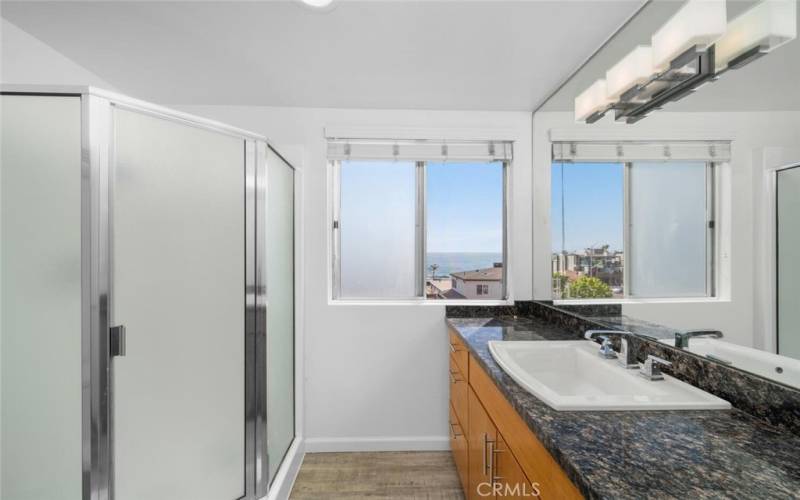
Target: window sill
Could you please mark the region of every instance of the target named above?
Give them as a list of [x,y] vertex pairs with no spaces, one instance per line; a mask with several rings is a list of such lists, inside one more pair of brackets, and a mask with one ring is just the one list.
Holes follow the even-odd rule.
[[699,303],[729,303],[731,299],[725,299],[718,297],[686,297],[684,298],[648,298],[636,299],[632,298],[626,299],[591,299],[587,300],[581,299],[575,299],[553,300],[553,306],[566,305],[597,305],[656,304],[676,304]]
[[375,299],[371,300],[365,299],[328,299],[328,305],[333,306],[411,306],[409,305],[419,306],[513,306],[515,301],[511,298],[503,300],[479,300],[475,299],[455,300],[437,300],[415,299],[401,299],[385,300]]

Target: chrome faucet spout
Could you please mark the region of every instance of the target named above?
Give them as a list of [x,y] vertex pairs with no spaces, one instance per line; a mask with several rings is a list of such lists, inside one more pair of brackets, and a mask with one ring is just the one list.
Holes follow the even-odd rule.
[[[631,369],[635,369],[639,367],[636,357],[636,353],[631,348],[627,337],[632,336],[632,332],[617,330],[587,330],[583,336],[588,340],[601,339],[602,343],[599,353],[600,356],[607,359],[612,359],[617,358],[619,363],[626,368]],[[620,336],[620,350],[618,354],[614,351],[609,336]]]
[[689,339],[695,337],[718,338],[723,338],[723,332],[716,330],[690,330],[688,331],[675,333],[675,347],[684,349],[689,347]]

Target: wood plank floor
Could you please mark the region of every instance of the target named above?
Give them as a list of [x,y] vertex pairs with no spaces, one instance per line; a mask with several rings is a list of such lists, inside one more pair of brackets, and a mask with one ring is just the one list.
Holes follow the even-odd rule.
[[461,487],[451,452],[370,452],[348,453],[322,453],[306,454],[291,494],[290,500],[323,499],[427,499],[450,500],[463,499]]

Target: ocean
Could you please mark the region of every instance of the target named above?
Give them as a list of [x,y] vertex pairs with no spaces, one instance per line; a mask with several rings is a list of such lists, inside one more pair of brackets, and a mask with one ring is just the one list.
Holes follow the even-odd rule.
[[502,262],[502,253],[444,253],[428,252],[426,260],[426,275],[431,275],[430,265],[434,264],[438,265],[436,272],[436,276],[446,276],[451,273],[493,267],[494,263],[498,262]]

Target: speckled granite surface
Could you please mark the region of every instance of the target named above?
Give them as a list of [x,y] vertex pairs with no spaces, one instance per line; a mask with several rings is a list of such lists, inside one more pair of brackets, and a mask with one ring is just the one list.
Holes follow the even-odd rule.
[[491,340],[567,340],[579,338],[573,329],[560,327],[544,319],[500,315],[496,317],[450,317],[446,320],[464,340],[471,351],[525,421],[587,498],[630,499],[704,499],[711,498],[800,499],[800,437],[773,427],[739,410],[705,411],[557,412],[527,392],[502,371],[488,352],[487,342]]
[[[447,306],[447,317],[481,317],[516,316],[536,319],[545,328],[558,328],[571,333],[577,338],[588,329],[606,328],[628,330],[647,337],[637,336],[631,338],[631,347],[637,354],[640,363],[651,353],[674,363],[671,367],[664,368],[665,372],[681,380],[729,401],[733,406],[772,425],[800,436],[800,390],[737,368],[715,362],[684,350],[674,348],[652,339],[670,334],[674,336],[674,332],[658,325],[620,316],[585,316],[542,301],[519,301],[513,306],[491,307]],[[617,345],[617,339],[611,339]]]

